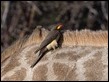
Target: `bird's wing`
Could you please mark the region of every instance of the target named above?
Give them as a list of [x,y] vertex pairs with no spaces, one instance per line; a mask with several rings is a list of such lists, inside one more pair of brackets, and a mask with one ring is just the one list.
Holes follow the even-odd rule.
[[52,31],[47,35],[48,36],[44,38],[46,39],[41,43],[40,48],[41,49],[48,45],[50,43],[58,36],[59,32],[60,31]]
[[56,38],[57,43],[60,38],[61,36],[61,33],[59,33]]

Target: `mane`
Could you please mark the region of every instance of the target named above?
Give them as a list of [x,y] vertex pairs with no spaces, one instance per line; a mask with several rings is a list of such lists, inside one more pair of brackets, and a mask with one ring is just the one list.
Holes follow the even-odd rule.
[[[62,46],[90,46],[103,47],[108,46],[108,31],[100,31],[102,30],[98,31],[92,31],[88,30],[76,31],[78,30],[74,31],[71,31],[67,30],[63,35],[63,41]],[[13,55],[17,52],[21,50],[27,46],[32,45],[40,45],[40,44],[48,33],[48,30],[42,29],[40,30],[36,28],[30,36],[28,36],[21,38],[13,43],[13,44],[3,51],[1,57],[1,63],[11,56],[12,55]]]
[[108,46],[108,32],[107,31],[103,31],[99,30],[100,31],[94,31],[88,30],[84,29],[86,30],[76,31],[78,30],[71,32],[73,31],[69,31],[67,30],[64,34],[64,40],[63,44],[69,46],[94,46],[99,47]]

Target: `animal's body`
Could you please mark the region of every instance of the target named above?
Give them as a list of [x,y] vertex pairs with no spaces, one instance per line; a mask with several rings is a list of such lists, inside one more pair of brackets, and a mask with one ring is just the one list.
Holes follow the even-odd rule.
[[[76,31],[66,31],[63,35],[63,41],[62,48],[57,49],[53,51],[49,51],[33,69],[30,68],[31,64],[36,60],[38,53],[35,54],[34,51],[39,48],[41,42],[44,40],[48,33],[48,31],[44,29],[42,29],[42,37],[39,36],[40,32],[36,29],[29,37],[30,38],[24,38],[19,40],[12,45],[4,51],[1,55],[1,81],[52,81],[50,80],[59,81],[104,81],[108,81],[108,31],[92,31],[88,30]],[[55,44],[57,43],[53,40],[51,43],[53,42]]]

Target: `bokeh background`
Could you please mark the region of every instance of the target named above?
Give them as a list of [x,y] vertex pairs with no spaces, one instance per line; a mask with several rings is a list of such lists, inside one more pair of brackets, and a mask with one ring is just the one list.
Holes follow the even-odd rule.
[[1,52],[10,45],[16,40],[26,35],[30,35],[37,25],[42,25],[44,29],[45,28],[48,29],[48,27],[57,23],[63,23],[65,26],[65,31],[66,29],[73,30],[77,30],[88,29],[96,31],[97,30],[108,30],[108,1],[1,1]]

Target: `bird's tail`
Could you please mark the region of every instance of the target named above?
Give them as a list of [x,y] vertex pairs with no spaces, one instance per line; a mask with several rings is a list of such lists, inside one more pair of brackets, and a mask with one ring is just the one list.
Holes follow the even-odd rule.
[[31,66],[32,69],[40,60],[48,50],[47,49],[47,48],[43,49],[42,49],[39,54],[36,60]]
[[41,58],[42,58],[43,54],[39,56],[38,57],[35,62],[31,65],[31,69],[32,68],[38,63]]

